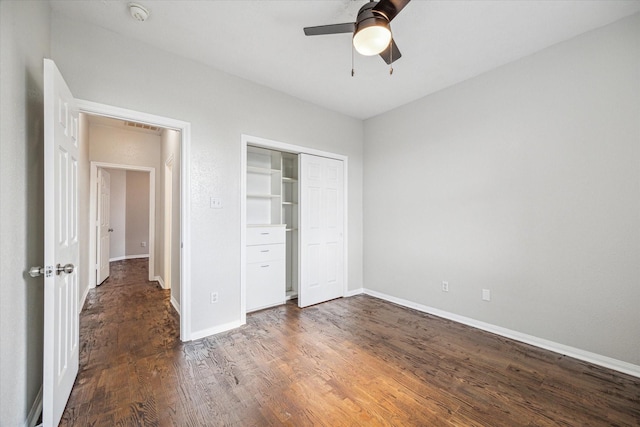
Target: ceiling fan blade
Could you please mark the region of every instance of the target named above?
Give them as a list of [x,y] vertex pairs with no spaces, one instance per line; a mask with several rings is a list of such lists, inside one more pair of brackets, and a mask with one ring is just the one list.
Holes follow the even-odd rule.
[[305,27],[304,30],[305,35],[309,36],[316,35],[339,34],[340,33],[353,33],[355,29],[355,23],[344,23],[340,24],[336,24],[320,26],[310,27]]
[[380,53],[380,55],[384,61],[388,64],[394,62],[399,59],[402,55],[398,48],[393,39],[389,45],[384,51]]
[[398,13],[408,4],[410,0],[380,0],[373,10],[380,12],[386,16],[389,21],[393,20]]

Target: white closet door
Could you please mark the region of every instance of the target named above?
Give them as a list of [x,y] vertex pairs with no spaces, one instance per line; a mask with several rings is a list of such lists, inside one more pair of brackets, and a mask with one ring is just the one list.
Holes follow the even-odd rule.
[[344,249],[343,240],[344,218],[344,174],[342,161],[305,154],[299,154],[300,209],[300,283],[298,299],[298,307],[305,307],[343,296],[344,288]]

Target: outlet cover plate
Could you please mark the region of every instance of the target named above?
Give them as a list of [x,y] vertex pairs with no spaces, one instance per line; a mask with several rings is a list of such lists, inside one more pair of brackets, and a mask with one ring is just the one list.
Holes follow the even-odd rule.
[[222,198],[212,197],[210,199],[210,208],[215,209],[222,209],[223,205],[222,204]]

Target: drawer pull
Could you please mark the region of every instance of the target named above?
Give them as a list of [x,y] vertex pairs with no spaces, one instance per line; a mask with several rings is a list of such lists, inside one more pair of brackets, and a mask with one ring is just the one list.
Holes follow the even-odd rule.
[[259,252],[266,253],[270,252],[270,250],[262,250]]
[[262,232],[259,234],[264,235],[268,235],[271,233],[267,232]]
[[267,268],[271,265],[262,265],[261,268]]

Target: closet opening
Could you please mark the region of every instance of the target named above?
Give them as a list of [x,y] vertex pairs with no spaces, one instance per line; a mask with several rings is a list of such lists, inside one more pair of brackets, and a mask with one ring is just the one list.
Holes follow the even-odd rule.
[[[247,295],[247,311],[253,311],[279,304],[298,297],[298,249],[298,154],[289,153],[248,145],[246,153],[246,187],[247,269],[249,287]],[[281,288],[284,281],[284,295]]]
[[246,322],[246,313],[282,304],[289,300],[296,300],[300,308],[344,296],[347,288],[346,189],[347,157],[299,146],[243,135],[242,140],[242,183],[241,187],[242,217],[241,256],[243,268],[241,275],[241,310],[242,322]]

